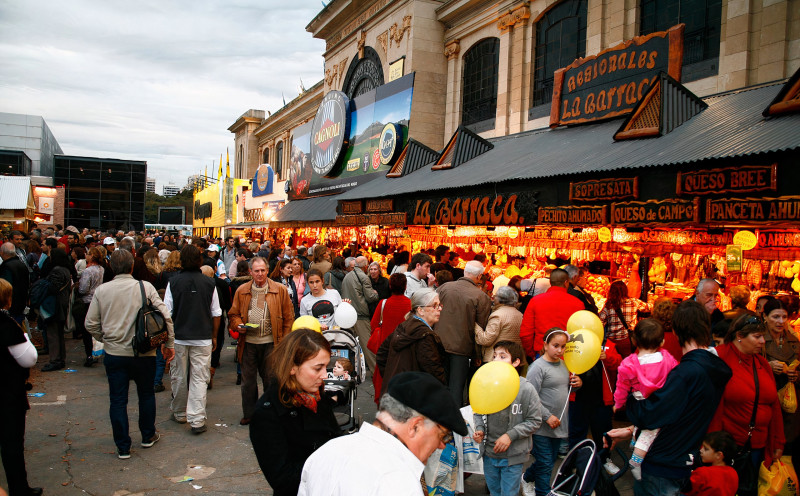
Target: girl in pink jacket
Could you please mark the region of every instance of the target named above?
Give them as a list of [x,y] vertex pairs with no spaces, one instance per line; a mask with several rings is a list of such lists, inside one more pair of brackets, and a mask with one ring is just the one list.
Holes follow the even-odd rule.
[[[617,383],[614,395],[615,404],[614,411],[624,407],[630,392],[638,401],[646,398],[653,392],[662,387],[666,380],[668,373],[679,364],[672,355],[662,348],[664,341],[664,331],[661,323],[654,319],[643,319],[637,323],[632,335],[633,343],[637,348],[636,353],[630,355],[623,359],[618,369]],[[631,471],[635,479],[641,480],[641,464],[660,429],[642,430],[638,435],[630,461]]]

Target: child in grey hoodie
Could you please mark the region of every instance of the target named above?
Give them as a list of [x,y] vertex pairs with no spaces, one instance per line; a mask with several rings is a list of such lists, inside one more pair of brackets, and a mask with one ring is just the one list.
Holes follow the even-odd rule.
[[[485,479],[492,496],[515,496],[519,493],[523,464],[528,459],[532,446],[532,434],[538,430],[542,422],[541,404],[538,394],[530,382],[524,377],[520,377],[520,389],[512,404],[499,412],[487,415],[474,414],[475,426],[474,440],[480,444],[485,438],[486,444],[481,446]],[[505,361],[515,367],[518,373],[522,373],[523,367],[524,352],[519,342],[501,341],[494,345],[493,360]]]

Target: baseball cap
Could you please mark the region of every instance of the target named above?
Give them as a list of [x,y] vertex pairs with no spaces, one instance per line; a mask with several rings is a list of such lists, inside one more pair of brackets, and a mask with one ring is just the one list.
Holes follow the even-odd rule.
[[219,252],[220,250],[218,245],[212,243],[211,245],[210,243],[206,250],[208,251],[212,251]]
[[458,406],[449,391],[444,385],[431,375],[423,372],[411,371],[395,375],[389,382],[386,392],[401,403],[415,410],[431,420],[463,436],[468,435],[467,426]]
[[116,240],[112,237],[106,237],[103,241],[103,245],[108,245],[112,244],[114,245],[116,244]]

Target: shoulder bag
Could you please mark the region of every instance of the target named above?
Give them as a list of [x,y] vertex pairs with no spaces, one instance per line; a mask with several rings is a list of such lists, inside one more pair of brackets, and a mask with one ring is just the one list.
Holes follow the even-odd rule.
[[627,333],[628,339],[630,347],[632,353],[635,349],[635,348],[632,342],[632,331],[629,326],[625,319],[624,315],[622,312],[620,307],[614,307],[613,309],[621,322]]
[[737,494],[743,496],[752,495],[756,495],[758,489],[759,469],[755,467],[752,460],[751,443],[752,434],[755,428],[756,417],[758,408],[759,390],[759,382],[755,362],[757,358],[753,355],[753,374],[755,386],[755,397],[752,414],[748,428],[748,433],[747,440],[743,446],[738,449],[733,461],[733,467],[736,471],[739,478],[739,482]]
[[372,332],[369,339],[367,344],[367,348],[375,353],[377,353],[381,343],[377,342],[381,333],[383,321],[383,314],[385,305],[387,300],[385,299],[381,301],[380,314],[380,319],[378,327]]
[[167,341],[168,335],[166,320],[159,310],[152,305],[147,299],[145,293],[143,283],[139,281],[140,292],[141,292],[142,305],[137,315],[136,326],[132,345],[134,352],[134,356],[152,351]]

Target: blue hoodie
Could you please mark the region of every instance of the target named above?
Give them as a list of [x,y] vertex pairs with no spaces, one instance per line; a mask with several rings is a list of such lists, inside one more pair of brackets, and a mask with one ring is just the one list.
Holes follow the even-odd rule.
[[663,387],[652,394],[645,400],[637,401],[630,396],[627,403],[627,415],[635,425],[642,429],[662,428],[644,459],[641,471],[653,476],[674,479],[689,478],[694,461],[699,458],[699,447],[711,421],[732,372],[723,360],[710,351],[700,349],[691,351],[684,355],[679,365],[670,372]]

